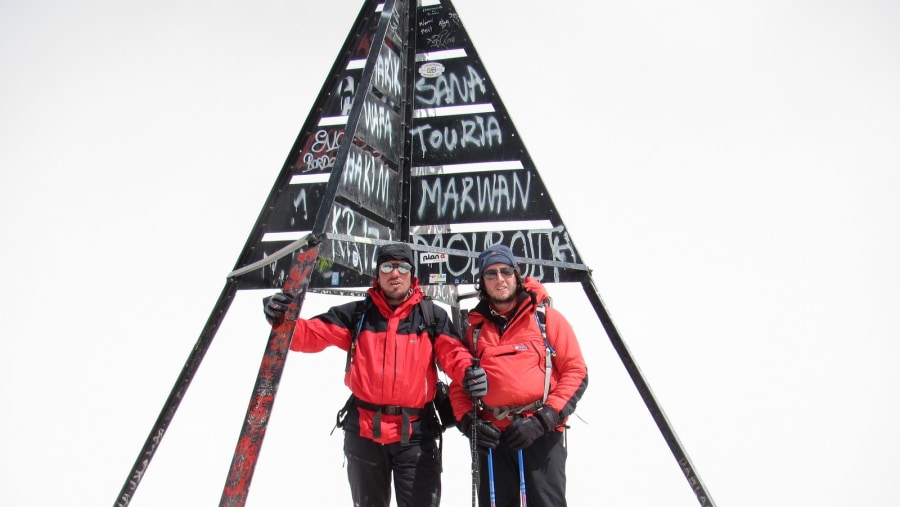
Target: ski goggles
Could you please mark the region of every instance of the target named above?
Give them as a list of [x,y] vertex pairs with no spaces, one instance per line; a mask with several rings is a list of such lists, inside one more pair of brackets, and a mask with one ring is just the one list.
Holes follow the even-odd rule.
[[382,273],[386,274],[390,274],[394,269],[398,270],[400,274],[408,274],[412,269],[412,265],[405,262],[396,264],[389,262],[384,262],[379,265],[379,269]]

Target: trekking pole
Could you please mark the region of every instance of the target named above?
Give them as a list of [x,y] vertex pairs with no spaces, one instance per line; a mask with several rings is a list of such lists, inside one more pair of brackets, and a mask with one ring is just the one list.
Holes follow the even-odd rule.
[[[473,405],[472,409],[473,417],[471,430],[471,440],[472,474],[472,507],[476,507],[477,491],[477,484],[479,472],[479,465],[477,445],[477,431],[478,409],[478,403],[479,399],[476,396],[473,400]],[[476,369],[479,365],[480,359],[476,357],[472,357],[472,367]]]
[[523,453],[520,448],[518,451],[519,476],[520,482],[520,501],[521,507],[527,507],[527,502],[525,481],[524,474],[524,466]]
[[496,507],[496,498],[494,481],[493,470],[493,464],[492,449],[488,448],[488,466],[489,478],[490,500],[490,507]]

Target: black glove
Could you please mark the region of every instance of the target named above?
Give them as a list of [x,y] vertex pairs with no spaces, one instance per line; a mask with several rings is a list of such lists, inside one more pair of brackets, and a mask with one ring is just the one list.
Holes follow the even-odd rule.
[[515,420],[503,433],[502,437],[504,444],[515,450],[527,448],[548,431],[553,431],[559,423],[559,414],[548,406],[543,406],[530,417]]
[[275,325],[280,321],[288,307],[293,302],[293,298],[290,293],[283,291],[263,299],[265,318],[271,325]]
[[488,449],[495,449],[499,445],[501,433],[492,423],[480,419],[472,412],[467,412],[458,425],[460,431],[470,439],[473,437],[473,426],[474,424],[476,443],[479,451],[486,454]]
[[462,388],[472,399],[485,396],[487,393],[488,388],[487,375],[484,369],[479,366],[469,366],[466,370]]

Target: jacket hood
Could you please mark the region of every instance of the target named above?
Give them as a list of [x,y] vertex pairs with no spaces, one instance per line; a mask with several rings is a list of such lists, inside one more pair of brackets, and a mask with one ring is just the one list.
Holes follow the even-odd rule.
[[536,303],[540,304],[542,302],[549,303],[550,297],[545,288],[540,282],[531,277],[524,277],[523,282],[526,291],[534,294]]

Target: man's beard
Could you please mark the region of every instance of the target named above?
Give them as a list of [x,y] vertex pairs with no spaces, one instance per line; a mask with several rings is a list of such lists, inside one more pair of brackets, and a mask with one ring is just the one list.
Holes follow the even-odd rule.
[[494,304],[499,304],[515,302],[517,297],[517,292],[513,291],[509,293],[509,295],[503,298],[499,298],[492,296],[490,298],[490,302]]

